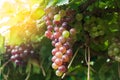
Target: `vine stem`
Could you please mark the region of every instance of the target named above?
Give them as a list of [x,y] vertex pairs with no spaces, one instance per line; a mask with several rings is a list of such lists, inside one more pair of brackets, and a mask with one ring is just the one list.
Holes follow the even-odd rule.
[[88,62],[87,63],[88,67],[87,80],[90,80],[90,49],[89,46],[87,50],[88,52]]
[[[69,64],[67,68],[69,69],[71,65],[73,62],[73,61],[75,58],[79,50],[82,46],[80,46],[76,51]],[[61,78],[62,80],[66,75],[66,74],[65,72]]]
[[43,76],[45,77],[46,75],[46,73],[41,63],[40,69],[41,68]]

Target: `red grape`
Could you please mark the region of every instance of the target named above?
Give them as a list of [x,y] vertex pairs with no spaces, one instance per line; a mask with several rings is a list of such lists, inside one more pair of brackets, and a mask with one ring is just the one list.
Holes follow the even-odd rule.
[[52,25],[48,25],[47,29],[50,31],[54,30],[53,29],[53,26]]
[[52,55],[55,55],[57,51],[58,53],[59,49],[58,48],[54,48],[52,51]]
[[59,42],[58,41],[55,45],[56,48],[58,48],[62,47],[62,44]]
[[59,66],[61,66],[63,62],[62,63],[62,59],[57,58],[55,61],[55,63]]
[[48,30],[48,31],[45,32],[45,36],[48,38],[51,38],[52,34],[52,32]]
[[66,67],[63,65],[62,65],[58,67],[58,70],[63,73],[66,71]]
[[56,32],[53,34],[55,39],[57,39],[62,35],[58,32]]
[[58,49],[64,54],[65,52],[66,54],[66,48],[63,46]]
[[52,60],[53,63],[57,58],[56,56],[55,56],[53,56],[51,60]]
[[58,58],[62,58],[63,54],[63,53],[59,51],[57,52],[56,52],[55,56]]
[[62,56],[63,63],[64,62],[69,62],[69,56],[65,54],[65,55]]

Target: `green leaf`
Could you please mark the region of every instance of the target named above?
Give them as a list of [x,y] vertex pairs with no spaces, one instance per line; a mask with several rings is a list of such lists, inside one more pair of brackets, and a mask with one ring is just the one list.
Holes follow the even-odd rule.
[[[31,15],[33,19],[37,19],[41,18],[44,14],[44,10],[41,8],[40,8],[38,4],[34,4],[32,10],[32,15]],[[36,8],[36,6],[37,6],[37,7]]]
[[19,35],[20,32],[16,30],[12,30],[10,33],[10,37],[9,44],[14,45],[16,44],[17,45],[21,44],[23,41],[22,37],[21,39]]
[[26,70],[26,73],[29,73],[31,70],[31,64],[32,63],[28,62]]
[[39,75],[40,71],[40,67],[35,65],[33,65],[33,73],[38,73]]
[[55,5],[59,6],[64,5],[69,3],[69,0],[58,0],[57,4]]
[[47,3],[47,8],[56,4],[58,0],[49,0],[48,5]]

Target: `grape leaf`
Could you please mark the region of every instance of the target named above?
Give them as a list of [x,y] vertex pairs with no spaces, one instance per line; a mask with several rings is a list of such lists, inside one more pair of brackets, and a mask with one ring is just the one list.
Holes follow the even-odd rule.
[[57,1],[58,3],[58,0],[49,0],[49,1],[46,7],[47,7],[47,8],[56,4]]
[[66,4],[70,3],[69,2],[69,0],[58,0],[57,4],[56,5],[60,6]]
[[49,0],[47,7],[47,8],[54,5],[61,6],[62,5],[69,4],[69,0]]

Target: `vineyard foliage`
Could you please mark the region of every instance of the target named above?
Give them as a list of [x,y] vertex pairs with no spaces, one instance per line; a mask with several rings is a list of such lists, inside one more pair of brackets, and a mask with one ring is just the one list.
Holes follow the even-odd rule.
[[[0,80],[57,80],[120,80],[120,0],[10,0],[12,1],[6,0],[1,0],[0,3]],[[71,29],[66,29],[62,34],[64,38],[73,37],[68,41],[70,41],[73,54],[70,60],[67,64],[67,69],[63,75],[59,77],[55,75],[56,70],[52,69],[52,55],[53,57],[52,51],[55,47],[51,44],[53,40],[49,37],[50,33],[46,33],[48,26],[49,22],[45,21],[45,16],[54,16],[54,21],[52,17],[53,24],[59,25],[58,21],[64,19],[63,15],[65,10],[67,17],[65,16],[66,21],[69,22],[69,27],[76,30],[68,31]],[[15,59],[13,57],[18,55],[19,52],[21,54],[26,53],[25,56]],[[58,32],[55,28],[53,32]],[[72,31],[75,35],[70,34]],[[23,62],[19,62],[19,60],[23,60]],[[51,15],[52,12],[54,15]],[[60,14],[55,15],[57,13]],[[21,48],[23,48],[22,50],[21,52]],[[64,23],[65,21],[61,22]],[[57,37],[58,38],[61,36]]]

